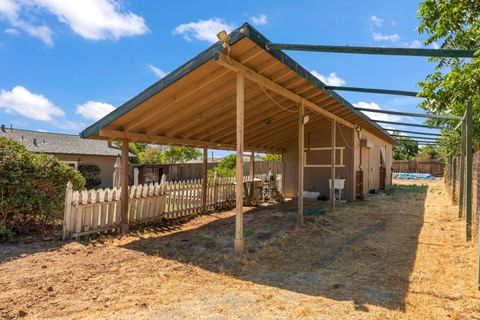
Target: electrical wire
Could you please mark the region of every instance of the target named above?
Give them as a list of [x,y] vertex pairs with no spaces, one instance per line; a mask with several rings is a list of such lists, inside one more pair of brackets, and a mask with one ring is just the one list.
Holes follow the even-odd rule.
[[257,84],[270,99],[279,107],[284,110],[288,112],[295,113],[297,113],[297,110],[291,110],[287,109],[279,104],[265,89],[264,87],[257,83]]
[[353,148],[347,144],[346,140],[343,133],[342,128],[337,124],[338,127],[342,137],[343,141],[345,145],[349,150],[353,150]]

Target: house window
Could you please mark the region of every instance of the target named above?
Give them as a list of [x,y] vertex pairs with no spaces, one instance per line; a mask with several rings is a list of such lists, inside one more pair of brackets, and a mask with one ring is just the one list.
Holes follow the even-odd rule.
[[76,170],[78,170],[78,161],[62,161],[62,162]]

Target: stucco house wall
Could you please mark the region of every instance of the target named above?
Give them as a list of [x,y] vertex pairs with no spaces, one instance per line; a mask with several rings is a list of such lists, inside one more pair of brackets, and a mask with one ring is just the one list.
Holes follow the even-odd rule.
[[53,155],[62,161],[75,162],[79,165],[84,164],[90,164],[97,165],[100,169],[101,184],[97,187],[101,188],[112,187],[113,183],[113,174],[116,157],[108,156],[101,156],[79,155],[73,155],[55,154]]

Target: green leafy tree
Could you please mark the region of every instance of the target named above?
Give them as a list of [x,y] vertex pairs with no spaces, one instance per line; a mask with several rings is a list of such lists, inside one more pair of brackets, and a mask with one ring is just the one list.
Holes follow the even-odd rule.
[[232,177],[236,175],[236,154],[230,154],[225,157],[219,162],[217,166],[212,169],[208,170],[208,175],[211,179],[214,175],[216,172],[218,177]]
[[265,161],[278,161],[282,160],[282,158],[281,154],[267,154],[261,157],[261,159]]
[[190,147],[179,147],[173,146],[161,152],[162,162],[163,163],[171,164],[184,163],[190,160],[194,160],[199,158],[202,154],[202,152],[196,148]]
[[[480,61],[477,57],[472,59],[450,58],[430,58],[432,62],[436,63],[436,70],[420,83],[421,90],[420,95],[427,99],[420,105],[426,110],[439,114],[446,113],[463,117],[468,100],[473,103],[473,111],[474,141],[479,141],[480,135],[480,79]],[[477,50],[480,46],[480,1],[472,0],[424,0],[420,5],[418,13],[421,21],[418,27],[419,32],[429,35],[424,45],[438,45],[443,49],[472,49]],[[460,140],[459,132],[451,133],[442,135],[440,152],[447,154],[457,153]],[[426,122],[432,124],[444,124],[452,128],[459,122],[452,120],[445,120],[431,119]]]
[[195,148],[191,147],[177,147],[173,146],[166,149],[162,149],[159,147],[154,147],[150,146],[139,152],[137,156],[139,164],[171,164],[184,163],[190,160],[198,159],[202,155],[201,151]]
[[418,143],[412,139],[408,137],[400,137],[397,144],[393,147],[393,158],[396,160],[410,160],[414,159],[416,155],[417,155],[419,150]]
[[162,151],[157,147],[147,147],[147,148],[137,154],[137,157],[138,163],[143,164],[158,164],[162,163]]
[[[422,147],[421,147],[419,151],[419,155],[423,154],[427,156],[426,158],[431,159],[438,159],[440,156],[439,146],[435,145],[426,145]],[[417,158],[418,160],[418,155]]]

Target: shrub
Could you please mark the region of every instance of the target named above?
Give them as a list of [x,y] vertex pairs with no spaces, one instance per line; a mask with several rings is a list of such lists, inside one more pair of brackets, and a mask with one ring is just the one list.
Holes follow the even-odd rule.
[[0,242],[13,242],[17,240],[17,235],[11,230],[9,228],[2,224],[0,224]]
[[212,178],[216,172],[218,177],[234,177],[236,174],[236,155],[234,154],[230,154],[222,159],[218,164],[217,166],[212,169],[208,170],[208,178]]
[[26,150],[24,146],[14,141],[4,137],[0,137],[0,223],[19,235],[36,232],[36,227],[50,223],[56,218],[60,217],[63,209],[66,185],[68,181],[72,181],[75,190],[84,188],[85,180],[81,174],[52,156],[41,154],[35,154]]
[[85,179],[86,183],[85,186],[87,189],[91,189],[96,187],[100,185],[102,181],[101,182],[101,177],[100,175],[101,171],[99,167],[97,165],[93,164],[82,164],[78,166],[78,170],[82,175]]

